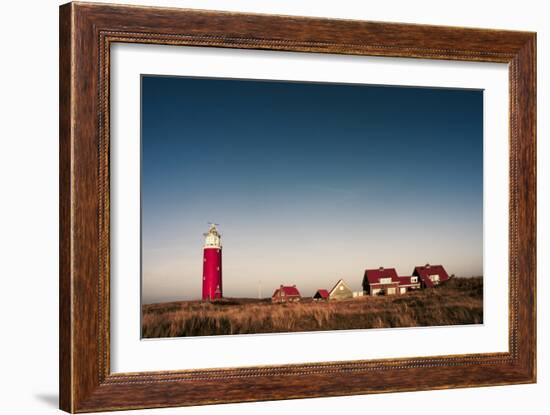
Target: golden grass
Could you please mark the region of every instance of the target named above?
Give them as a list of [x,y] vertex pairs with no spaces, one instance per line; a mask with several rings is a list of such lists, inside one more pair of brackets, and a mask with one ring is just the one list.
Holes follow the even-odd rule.
[[267,333],[330,330],[453,325],[464,324],[478,324],[483,322],[483,281],[481,277],[474,278],[455,278],[440,287],[413,292],[398,296],[376,297],[362,297],[346,301],[314,302],[310,299],[291,304],[272,304],[269,300],[227,299],[212,303],[196,301],[190,301],[143,305],[142,310],[142,337],[148,338],[216,335]]

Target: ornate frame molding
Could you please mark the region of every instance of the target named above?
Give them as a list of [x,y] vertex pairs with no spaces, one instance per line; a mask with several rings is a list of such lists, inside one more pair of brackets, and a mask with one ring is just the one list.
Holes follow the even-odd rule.
[[[69,412],[80,412],[325,396],[534,382],[536,374],[535,274],[536,270],[536,108],[536,35],[532,33],[400,24],[211,12],[192,10],[70,3],[60,7],[60,407]],[[509,353],[498,353],[236,368],[137,373],[110,373],[109,308],[110,239],[109,150],[109,91],[110,45],[115,42],[256,49],[509,63],[510,71],[510,233],[509,237],[510,279]],[[254,397],[246,390],[254,386]]]

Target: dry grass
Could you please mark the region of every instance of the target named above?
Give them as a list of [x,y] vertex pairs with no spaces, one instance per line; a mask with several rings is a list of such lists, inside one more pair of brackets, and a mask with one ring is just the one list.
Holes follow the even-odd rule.
[[483,323],[483,281],[481,277],[475,278],[454,278],[438,288],[412,292],[399,296],[377,297],[364,297],[346,301],[334,302],[314,302],[306,298],[301,303],[287,304],[273,304],[268,300],[234,299],[226,299],[213,303],[205,303],[197,301],[177,302],[143,305],[142,336],[146,338],[264,333],[351,329],[477,324]]

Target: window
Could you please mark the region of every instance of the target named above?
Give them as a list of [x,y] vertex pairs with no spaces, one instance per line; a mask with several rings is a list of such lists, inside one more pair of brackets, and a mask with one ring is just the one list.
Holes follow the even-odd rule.
[[417,283],[418,281],[417,277],[413,276],[412,278],[411,276],[411,283]]
[[379,281],[381,284],[391,284],[392,282],[392,281],[391,277],[387,277],[385,278],[380,278]]

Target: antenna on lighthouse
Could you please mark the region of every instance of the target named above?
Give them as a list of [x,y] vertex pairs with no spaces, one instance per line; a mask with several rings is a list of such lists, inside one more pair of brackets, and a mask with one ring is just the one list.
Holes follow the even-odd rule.
[[217,223],[211,222],[207,222],[209,226],[209,228],[208,232],[204,233],[203,236],[208,236],[214,229],[216,233],[219,233],[216,227],[217,226],[221,226]]

